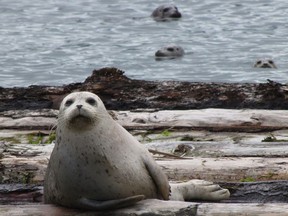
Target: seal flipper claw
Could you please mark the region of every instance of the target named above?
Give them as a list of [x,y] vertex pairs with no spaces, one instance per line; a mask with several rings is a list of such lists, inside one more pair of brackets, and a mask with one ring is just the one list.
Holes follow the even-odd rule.
[[76,206],[78,208],[90,210],[98,210],[96,211],[103,210],[109,210],[114,209],[127,207],[132,205],[144,199],[146,197],[143,195],[135,195],[137,196],[132,196],[125,198],[121,199],[117,199],[104,201],[99,201],[83,197],[78,200]]

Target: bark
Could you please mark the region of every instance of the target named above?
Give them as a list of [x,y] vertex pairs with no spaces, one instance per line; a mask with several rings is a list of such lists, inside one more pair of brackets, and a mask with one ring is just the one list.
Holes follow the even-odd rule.
[[254,182],[234,183],[228,182],[224,183],[220,183],[222,187],[228,188],[230,192],[232,195],[229,200],[225,201],[228,202],[235,203],[239,202],[248,203],[271,203],[282,202],[287,203],[288,201],[288,181],[268,181],[266,182]]

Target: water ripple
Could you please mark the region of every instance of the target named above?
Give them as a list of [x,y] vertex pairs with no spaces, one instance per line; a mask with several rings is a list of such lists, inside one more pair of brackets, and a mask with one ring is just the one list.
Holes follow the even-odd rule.
[[[186,1],[178,1],[177,5],[183,15],[181,20],[173,22],[156,22],[149,17],[153,9],[158,6],[161,2],[138,0],[132,2],[127,0],[118,1],[106,0],[77,0],[70,2],[62,2],[50,0],[32,0],[28,1],[10,0],[1,0],[0,5],[0,59],[1,65],[0,86],[27,86],[33,84],[60,85],[66,83],[83,81],[91,72],[95,68],[114,66],[126,71],[127,75],[132,78],[151,80],[182,80],[210,82],[262,82],[269,79],[281,82],[288,82],[287,63],[288,65],[287,20],[288,6],[285,0],[270,1],[266,0],[249,1],[245,0],[240,2],[235,0],[226,1],[214,0],[202,1],[198,0]],[[161,47],[171,43],[182,45],[187,53],[183,58],[163,61],[155,61],[154,52]],[[279,69],[256,69],[252,67],[255,60],[265,57],[273,58]]]

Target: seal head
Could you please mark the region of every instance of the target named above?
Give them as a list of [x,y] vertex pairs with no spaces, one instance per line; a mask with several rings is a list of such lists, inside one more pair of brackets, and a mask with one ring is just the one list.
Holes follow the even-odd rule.
[[[69,129],[79,131],[84,130],[88,130],[94,126],[97,121],[97,112],[95,112],[95,107],[97,107],[97,109],[101,109],[101,103],[97,101],[98,100],[94,97],[86,97],[80,96],[80,94],[76,101],[76,99],[70,95],[69,97],[65,98],[65,99],[61,105],[60,109],[61,111],[58,116],[59,120],[65,124]],[[82,105],[85,104],[84,106]]]
[[152,12],[151,17],[156,21],[166,21],[176,19],[178,19],[182,17],[182,14],[181,14],[176,6],[172,4],[168,4],[166,5],[162,5],[158,7]]
[[272,59],[260,59],[258,60],[254,63],[254,67],[257,68],[272,68],[276,69],[277,67],[275,63]]
[[156,59],[167,58],[174,58],[181,57],[185,54],[184,49],[180,46],[173,44],[172,44],[163,47],[155,52],[155,57]]

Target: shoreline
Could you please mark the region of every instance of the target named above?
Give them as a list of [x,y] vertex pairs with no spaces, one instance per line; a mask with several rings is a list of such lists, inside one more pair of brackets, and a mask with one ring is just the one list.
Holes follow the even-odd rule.
[[267,83],[206,83],[174,81],[153,81],[137,80],[131,79],[125,76],[123,71],[116,68],[103,68],[98,70],[94,70],[91,75],[83,83],[75,83],[59,86],[37,86],[4,88],[0,87],[0,103],[1,101],[0,111],[29,109],[33,110],[38,109],[58,109],[60,103],[64,96],[73,91],[90,91],[98,95],[104,103],[107,109],[118,110],[152,109],[163,110],[179,110],[196,109],[213,108],[236,109],[288,109],[288,85],[275,82],[268,80]]

